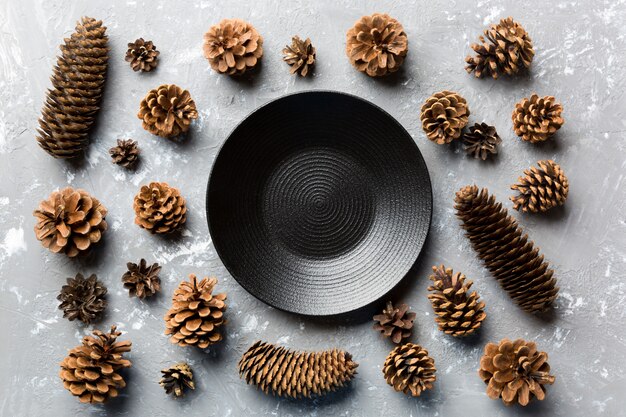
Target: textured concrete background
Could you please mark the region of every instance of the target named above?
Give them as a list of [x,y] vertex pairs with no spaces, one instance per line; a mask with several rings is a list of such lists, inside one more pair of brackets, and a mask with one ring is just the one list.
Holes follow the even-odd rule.
[[[0,5],[0,322],[0,416],[168,416],[183,415],[252,416],[270,415],[415,416],[625,415],[626,338],[624,331],[626,309],[625,130],[626,5],[624,1],[546,0],[518,1],[362,1],[350,0],[249,2],[237,1],[119,1],[1,0]],[[435,389],[416,400],[393,391],[382,379],[381,366],[391,346],[373,331],[369,320],[321,322],[303,319],[268,308],[238,286],[217,257],[208,234],[204,209],[205,184],[216,152],[232,128],[254,108],[283,94],[307,89],[332,89],[357,94],[385,108],[409,130],[424,155],[432,175],[435,208],[430,237],[413,275],[405,281],[401,297],[417,312],[415,340],[431,351],[439,371]],[[571,189],[566,206],[546,216],[515,215],[555,269],[562,290],[552,317],[536,318],[517,309],[477,260],[451,209],[455,190],[471,182],[488,187],[509,208],[510,186],[525,168],[546,157],[558,161],[569,177]],[[35,129],[58,45],[83,14],[105,20],[111,48],[109,79],[102,108],[87,157],[77,164],[54,160],[35,145]],[[96,274],[109,286],[109,309],[97,327],[119,326],[133,343],[127,389],[108,406],[93,407],[82,405],[61,387],[57,364],[92,328],[63,319],[55,298],[66,278],[79,272]],[[360,364],[358,376],[350,388],[322,400],[299,402],[270,398],[245,385],[237,376],[236,363],[243,351],[258,338],[300,349],[320,349],[335,346],[352,351]],[[549,354],[556,380],[545,400],[524,410],[488,400],[476,371],[484,343],[505,337],[534,339]],[[32,211],[51,191],[68,185],[85,188],[108,206],[110,229],[101,245],[86,259],[74,260],[47,252],[34,238]],[[176,284],[190,273],[219,276],[219,288],[229,294],[227,338],[219,347],[204,352],[171,345],[163,334],[163,317]],[[419,108],[427,96],[442,89],[457,90],[467,98],[474,121],[494,123],[504,141],[497,160],[486,163],[467,158],[460,149],[428,143],[419,125]],[[401,20],[409,36],[410,51],[402,73],[380,81],[353,71],[344,53],[345,32],[361,15],[378,11],[387,12]],[[516,79],[476,80],[465,73],[463,60],[485,25],[510,15],[522,22],[533,39],[537,54],[530,73]],[[437,331],[427,296],[429,266],[442,262],[467,274],[485,301],[488,317],[477,338],[457,341]],[[250,81],[236,81],[211,71],[201,52],[202,36],[209,26],[228,16],[250,20],[265,38],[262,70]],[[162,83],[175,83],[190,90],[201,114],[186,142],[178,144],[145,133],[135,115],[144,93]],[[151,180],[165,181],[180,188],[190,207],[187,229],[179,239],[153,236],[133,225],[132,199],[141,185]],[[564,104],[566,123],[553,140],[539,147],[522,142],[512,133],[510,115],[515,102],[533,92],[555,96]],[[143,257],[163,264],[163,292],[155,301],[130,300],[119,282],[127,261]],[[311,37],[318,50],[318,65],[312,79],[295,79],[281,60],[281,50],[294,34]],[[158,383],[161,368],[180,360],[190,361],[196,376],[198,389],[182,401],[166,397]],[[159,70],[151,74],[135,74],[124,60],[126,43],[141,36],[154,41],[161,53]],[[135,174],[111,164],[107,151],[118,138],[138,139],[144,160]]]

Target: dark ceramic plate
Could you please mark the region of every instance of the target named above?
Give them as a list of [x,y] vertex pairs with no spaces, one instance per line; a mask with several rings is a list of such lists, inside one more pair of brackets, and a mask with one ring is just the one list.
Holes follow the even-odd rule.
[[233,131],[217,155],[208,184],[207,211],[210,232],[217,252],[230,273],[249,292],[271,306],[294,313],[318,316],[339,314],[355,310],[380,298],[393,288],[408,272],[418,256],[428,233],[432,210],[432,195],[429,174],[422,155],[406,130],[386,112],[365,100],[343,93],[320,91],[293,94],[273,101],[256,110]]

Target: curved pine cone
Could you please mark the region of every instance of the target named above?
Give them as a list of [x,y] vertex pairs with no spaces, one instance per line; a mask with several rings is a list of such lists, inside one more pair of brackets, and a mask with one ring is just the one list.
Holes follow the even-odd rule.
[[346,34],[346,52],[351,63],[357,70],[373,77],[383,76],[398,71],[401,66],[408,51],[408,39],[402,25],[397,20],[386,14],[376,13],[370,16],[362,16]]
[[445,90],[434,94],[426,100],[421,109],[421,120],[423,129],[429,139],[438,144],[447,144],[460,137],[462,133],[463,128],[467,125],[470,112],[465,99],[455,92]]
[[198,114],[194,100],[191,97],[189,91],[173,84],[164,84],[155,89],[151,90],[140,103],[140,107],[137,117],[142,120],[142,127],[150,133],[166,138],[173,138],[187,132],[193,120],[198,118]]
[[226,307],[225,301],[227,297],[225,293],[211,294],[217,282],[216,278],[205,278],[199,281],[194,274],[190,274],[190,281],[183,281],[175,291],[172,300],[172,306],[166,314],[164,318],[166,325],[165,335],[170,335],[170,342],[183,346],[196,346],[203,349],[222,340],[222,328],[225,323],[224,314]]
[[284,61],[291,66],[290,73],[292,74],[296,73],[305,78],[309,73],[309,69],[314,65],[316,56],[316,50],[312,45],[310,39],[302,40],[296,35],[292,39],[291,45],[287,45],[283,50],[283,61]]
[[564,124],[564,120],[561,116],[562,112],[562,105],[556,102],[554,96],[545,96],[540,98],[537,94],[532,94],[530,98],[525,98],[516,104],[515,109],[512,114],[513,128],[516,134],[525,141],[533,143],[537,143],[545,141],[555,133]]
[[63,317],[71,321],[78,319],[87,325],[100,316],[107,306],[107,302],[104,297],[107,293],[107,289],[103,282],[99,281],[96,275],[92,274],[89,278],[85,278],[81,273],[77,273],[75,278],[67,278],[67,284],[62,286],[61,293],[57,296],[57,300],[61,301],[59,307],[64,313]]
[[240,75],[254,68],[263,55],[263,39],[254,26],[249,23],[239,19],[224,19],[218,24],[213,26],[205,33],[203,49],[205,56],[209,62],[212,69],[220,73],[231,75]]
[[53,70],[52,80],[52,88],[48,90],[39,124],[37,140],[40,147],[52,156],[58,158],[72,158],[80,156],[89,144],[88,134],[99,108],[105,85],[108,55],[106,27],[102,26],[102,22],[89,17],[84,17],[77,23],[75,31],[60,47],[61,53]]
[[390,385],[398,392],[409,393],[414,397],[420,396],[423,391],[431,389],[436,379],[436,369],[433,358],[428,355],[428,351],[424,349],[418,344],[408,343],[396,347],[390,352],[385,361],[383,368],[383,373],[386,381]]
[[487,385],[487,394],[492,399],[500,398],[508,406],[517,403],[525,407],[534,397],[542,401],[545,397],[545,385],[552,385],[556,378],[550,374],[550,367],[547,362],[548,356],[546,352],[538,352],[535,343],[518,339],[512,342],[508,339],[503,339],[498,344],[488,343],[485,347],[483,356],[480,361],[479,375]]
[[81,254],[87,252],[91,245],[100,241],[103,232],[107,230],[107,223],[105,219],[107,210],[98,200],[82,189],[76,190],[69,187],[52,193],[47,200],[41,201],[38,209],[32,213],[38,219],[34,229],[37,238],[43,246],[55,253],[64,253],[71,258]]
[[142,37],[133,42],[128,44],[128,48],[126,53],[125,60],[130,63],[130,65],[133,71],[149,72],[156,68],[158,64],[158,57],[160,53],[154,45],[152,41],[145,41]]
[[416,313],[412,312],[408,312],[409,306],[403,303],[396,306],[394,306],[390,300],[383,311],[382,314],[376,315],[373,318],[376,323],[373,328],[383,334],[383,336],[390,338],[392,342],[397,344],[410,337],[411,335]]
[[238,364],[240,376],[249,384],[254,384],[265,393],[284,397],[299,398],[308,398],[324,395],[343,387],[349,383],[356,374],[357,363],[352,360],[351,354],[337,349],[318,352],[306,352],[294,351],[267,343],[258,340],[245,352]]
[[518,179],[518,183],[511,186],[511,189],[518,191],[518,195],[511,197],[514,205],[513,209],[531,213],[545,212],[555,207],[562,206],[565,202],[568,195],[569,185],[568,180],[560,166],[551,160],[543,160],[537,162],[538,167],[532,167],[524,171],[525,176]]
[[136,215],[135,220],[135,224],[153,233],[159,234],[172,232],[181,226],[186,222],[186,203],[178,189],[170,186],[166,183],[162,182],[153,182],[146,186],[142,186],[139,192],[134,199],[133,207]]

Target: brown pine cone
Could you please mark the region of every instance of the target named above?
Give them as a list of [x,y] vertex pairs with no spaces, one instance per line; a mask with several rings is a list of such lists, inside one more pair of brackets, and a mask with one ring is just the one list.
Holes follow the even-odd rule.
[[497,145],[501,144],[501,139],[497,133],[495,127],[488,125],[485,123],[477,123],[469,128],[469,132],[464,134],[463,137],[464,148],[468,155],[472,155],[478,159],[486,160],[489,155],[493,154],[497,154]]
[[484,36],[479,37],[480,44],[475,43],[470,46],[476,53],[475,57],[467,56],[466,61],[467,65],[465,68],[468,73],[473,73],[478,79],[490,74],[496,80],[501,74],[514,75],[524,68],[529,68],[534,56],[534,51],[531,38],[522,26],[510,17],[500,20],[499,24],[494,24],[488,29],[484,31]]
[[103,232],[107,230],[107,224],[105,220],[107,209],[95,198],[82,189],[77,190],[68,187],[59,191],[54,191],[47,200],[41,201],[38,209],[32,213],[38,219],[34,229],[37,238],[43,246],[55,253],[63,252],[71,258],[88,251],[91,245],[100,241]]
[[498,344],[488,343],[485,347],[483,356],[480,361],[479,375],[487,385],[487,394],[492,399],[501,398],[505,405],[509,406],[518,403],[525,407],[534,397],[542,401],[545,397],[545,385],[552,385],[556,378],[550,374],[550,367],[547,362],[548,356],[546,352],[538,352],[535,343],[518,339],[512,342],[508,339],[503,339]]
[[395,307],[390,300],[383,311],[382,314],[376,315],[372,318],[377,322],[374,326],[374,330],[380,331],[384,337],[389,337],[393,343],[397,344],[410,337],[411,335],[416,313],[412,312],[408,312],[409,306],[403,303],[402,303]]
[[129,296],[135,296],[141,299],[148,297],[150,297],[160,291],[161,287],[161,282],[158,275],[161,270],[161,266],[157,263],[148,266],[146,260],[142,258],[139,264],[128,262],[127,265],[128,271],[123,274],[122,281],[125,288],[129,290]]
[[467,125],[470,112],[465,99],[457,93],[445,90],[434,94],[426,100],[421,109],[421,120],[423,129],[429,139],[438,144],[447,144],[460,137],[462,133],[463,128]]
[[58,308],[64,312],[63,317],[71,321],[78,319],[87,325],[100,316],[107,306],[107,302],[105,296],[107,292],[107,287],[101,282],[94,273],[87,280],[81,273],[77,273],[75,278],[67,278],[67,284],[63,285],[60,294],[56,297],[61,303]]
[[189,91],[173,84],[168,85],[164,84],[150,91],[141,102],[139,111],[138,118],[142,120],[142,127],[150,133],[166,138],[174,138],[188,131],[192,120],[197,119],[198,114],[194,100],[191,97]]
[[231,75],[240,75],[249,70],[253,69],[261,58],[263,54],[263,38],[251,24],[239,19],[224,19],[218,24],[213,26],[205,33],[203,49],[205,56],[209,62],[212,69],[220,73]]
[[116,339],[122,334],[116,330],[116,326],[111,326],[111,333],[104,333],[98,330],[93,331],[94,336],[87,336],[83,338],[82,345],[71,349],[60,365],[61,369],[59,375],[66,389],[79,398],[81,403],[103,403],[110,399],[118,396],[118,390],[125,387],[126,383],[118,371],[131,366],[131,362],[123,358],[123,354],[131,351],[131,341],[118,342]]
[[519,194],[510,198],[514,204],[514,209],[532,213],[545,212],[554,207],[562,206],[565,202],[568,195],[569,185],[568,180],[560,166],[551,160],[544,160],[536,162],[539,167],[532,167],[524,171],[525,177],[518,177],[518,183],[511,186],[511,190],[517,190]]
[[196,346],[203,349],[220,341],[223,337],[221,331],[225,321],[223,316],[226,309],[225,301],[227,297],[225,293],[211,294],[217,282],[216,278],[205,278],[198,282],[195,274],[190,274],[190,282],[183,281],[175,291],[172,300],[172,306],[165,316],[166,327],[165,334],[171,336],[169,341],[180,346]]
[[538,95],[533,93],[530,98],[525,98],[516,104],[515,109],[512,114],[513,128],[516,134],[525,141],[533,143],[537,143],[545,141],[555,133],[564,124],[564,120],[561,116],[562,110],[562,105],[556,102],[554,96],[545,96],[540,98]]
[[386,14],[376,13],[370,16],[362,16],[346,34],[346,52],[351,63],[357,70],[373,77],[383,76],[397,71],[401,66],[408,51],[408,39],[402,25],[397,20]]
[[142,37],[128,44],[128,48],[126,53],[125,60],[130,63],[131,68],[135,71],[149,72],[157,67],[158,63],[158,57],[160,53],[154,45],[152,41],[145,41]]
[[133,207],[136,215],[135,220],[135,224],[153,233],[159,234],[172,232],[181,226],[186,222],[186,203],[184,199],[177,188],[171,187],[166,183],[162,182],[152,182],[146,186],[142,186],[139,192],[135,197]]
[[117,139],[117,146],[110,148],[109,152],[115,164],[120,165],[126,168],[133,168],[139,160],[139,153],[140,153],[137,142],[129,139],[125,140]]
[[290,73],[292,74],[296,73],[304,77],[309,73],[309,69],[314,65],[316,56],[316,49],[313,47],[309,38],[303,41],[297,36],[293,36],[291,46],[287,45],[283,50],[283,61],[284,61],[291,66]]
[[484,310],[485,304],[479,300],[479,294],[475,291],[469,292],[473,282],[460,273],[453,274],[453,270],[440,265],[431,267],[434,274],[429,277],[433,284],[427,288],[433,293],[427,295],[432,304],[436,316],[435,320],[440,330],[447,334],[457,337],[471,335],[479,328],[486,317]]
[[193,372],[187,363],[180,363],[160,371],[163,375],[159,383],[165,390],[167,395],[173,393],[177,397],[182,397],[186,388],[194,390],[196,385],[193,381]]
[[428,355],[428,351],[423,349],[419,344],[407,343],[396,347],[390,352],[385,361],[383,368],[383,372],[386,382],[393,387],[395,391],[407,394],[410,392],[413,397],[420,396],[423,391],[431,389],[436,379],[436,369],[433,358]]

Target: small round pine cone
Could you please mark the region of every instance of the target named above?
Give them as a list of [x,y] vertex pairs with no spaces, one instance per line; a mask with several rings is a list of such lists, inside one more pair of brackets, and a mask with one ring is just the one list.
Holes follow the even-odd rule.
[[555,98],[552,96],[539,97],[537,94],[533,93],[530,98],[525,98],[516,104],[515,108],[512,114],[513,128],[516,134],[525,141],[533,143],[537,143],[545,141],[555,133],[564,124],[564,120],[561,115],[563,110],[561,104],[556,102]]
[[204,54],[210,64],[212,69],[220,73],[231,75],[240,75],[255,67],[263,55],[263,39],[254,26],[249,23],[239,19],[224,19],[219,24],[212,26],[204,36],[204,43],[203,48]]
[[148,297],[150,297],[160,291],[161,287],[161,282],[158,275],[161,270],[161,266],[157,263],[148,266],[146,260],[142,258],[138,264],[130,262],[127,263],[127,270],[122,277],[122,281],[125,288],[129,290],[129,296],[135,296],[141,299]]
[[96,275],[92,274],[89,278],[85,278],[81,273],[77,273],[75,278],[67,278],[67,284],[63,285],[60,293],[56,298],[61,302],[58,308],[64,312],[63,317],[71,321],[78,319],[84,323],[89,324],[100,316],[107,306],[107,302],[105,296],[107,293],[107,288],[102,282],[98,280]]
[[128,48],[126,53],[125,60],[130,63],[131,68],[135,71],[149,72],[156,68],[158,64],[158,57],[160,53],[154,45],[152,41],[145,41],[142,37],[128,44]]
[[436,369],[433,358],[428,356],[428,352],[419,345],[411,343],[406,343],[395,348],[390,352],[385,361],[383,368],[383,373],[386,381],[390,385],[398,392],[409,393],[414,397],[420,396],[423,391],[431,389],[436,379]]
[[117,146],[110,148],[109,151],[110,154],[114,163],[118,165],[122,166],[126,168],[131,168],[135,167],[139,159],[139,153],[140,153],[137,142],[129,139],[125,140],[117,139]]
[[496,128],[485,123],[477,123],[469,128],[469,132],[464,134],[463,137],[464,148],[467,154],[471,155],[478,159],[486,160],[489,155],[497,154],[497,145],[501,144],[501,139],[497,133]]
[[316,56],[316,49],[313,47],[309,38],[303,41],[298,36],[294,36],[292,39],[291,45],[287,45],[283,50],[283,61],[290,65],[290,74],[298,74],[303,77],[306,77],[309,72],[310,68],[314,65]]
[[180,363],[162,370],[161,372],[163,376],[159,383],[165,390],[167,395],[173,393],[175,397],[182,397],[186,388],[195,390],[195,384],[193,380],[193,372],[187,363]]
[[166,84],[150,91],[141,102],[139,111],[137,117],[142,120],[142,127],[150,133],[166,138],[171,138],[176,137],[188,131],[192,121],[198,118],[198,114],[194,100],[191,97],[189,91],[173,84],[168,85]]
[[411,335],[416,313],[412,312],[408,312],[409,308],[406,304],[402,303],[394,307],[391,301],[389,301],[382,313],[373,317],[374,321],[377,322],[374,326],[374,330],[380,331],[384,336],[390,338],[393,343],[397,344],[410,337]]
[[447,144],[460,137],[463,129],[467,124],[470,113],[466,100],[461,96],[454,92],[445,90],[434,94],[426,100],[421,109],[421,120],[423,129],[429,139],[438,144]]
[[185,200],[177,188],[172,187],[163,182],[152,182],[148,185],[142,186],[139,192],[134,199],[133,207],[136,215],[135,220],[135,224],[153,233],[159,234],[172,232],[181,226],[186,222],[186,214],[187,210]]
[[518,183],[511,186],[511,190],[517,190],[519,194],[510,198],[513,202],[515,210],[520,210],[534,213],[545,212],[555,207],[562,206],[565,202],[568,195],[569,185],[568,180],[560,166],[551,160],[543,160],[537,162],[538,167],[532,167],[524,171],[525,177],[518,177]]

